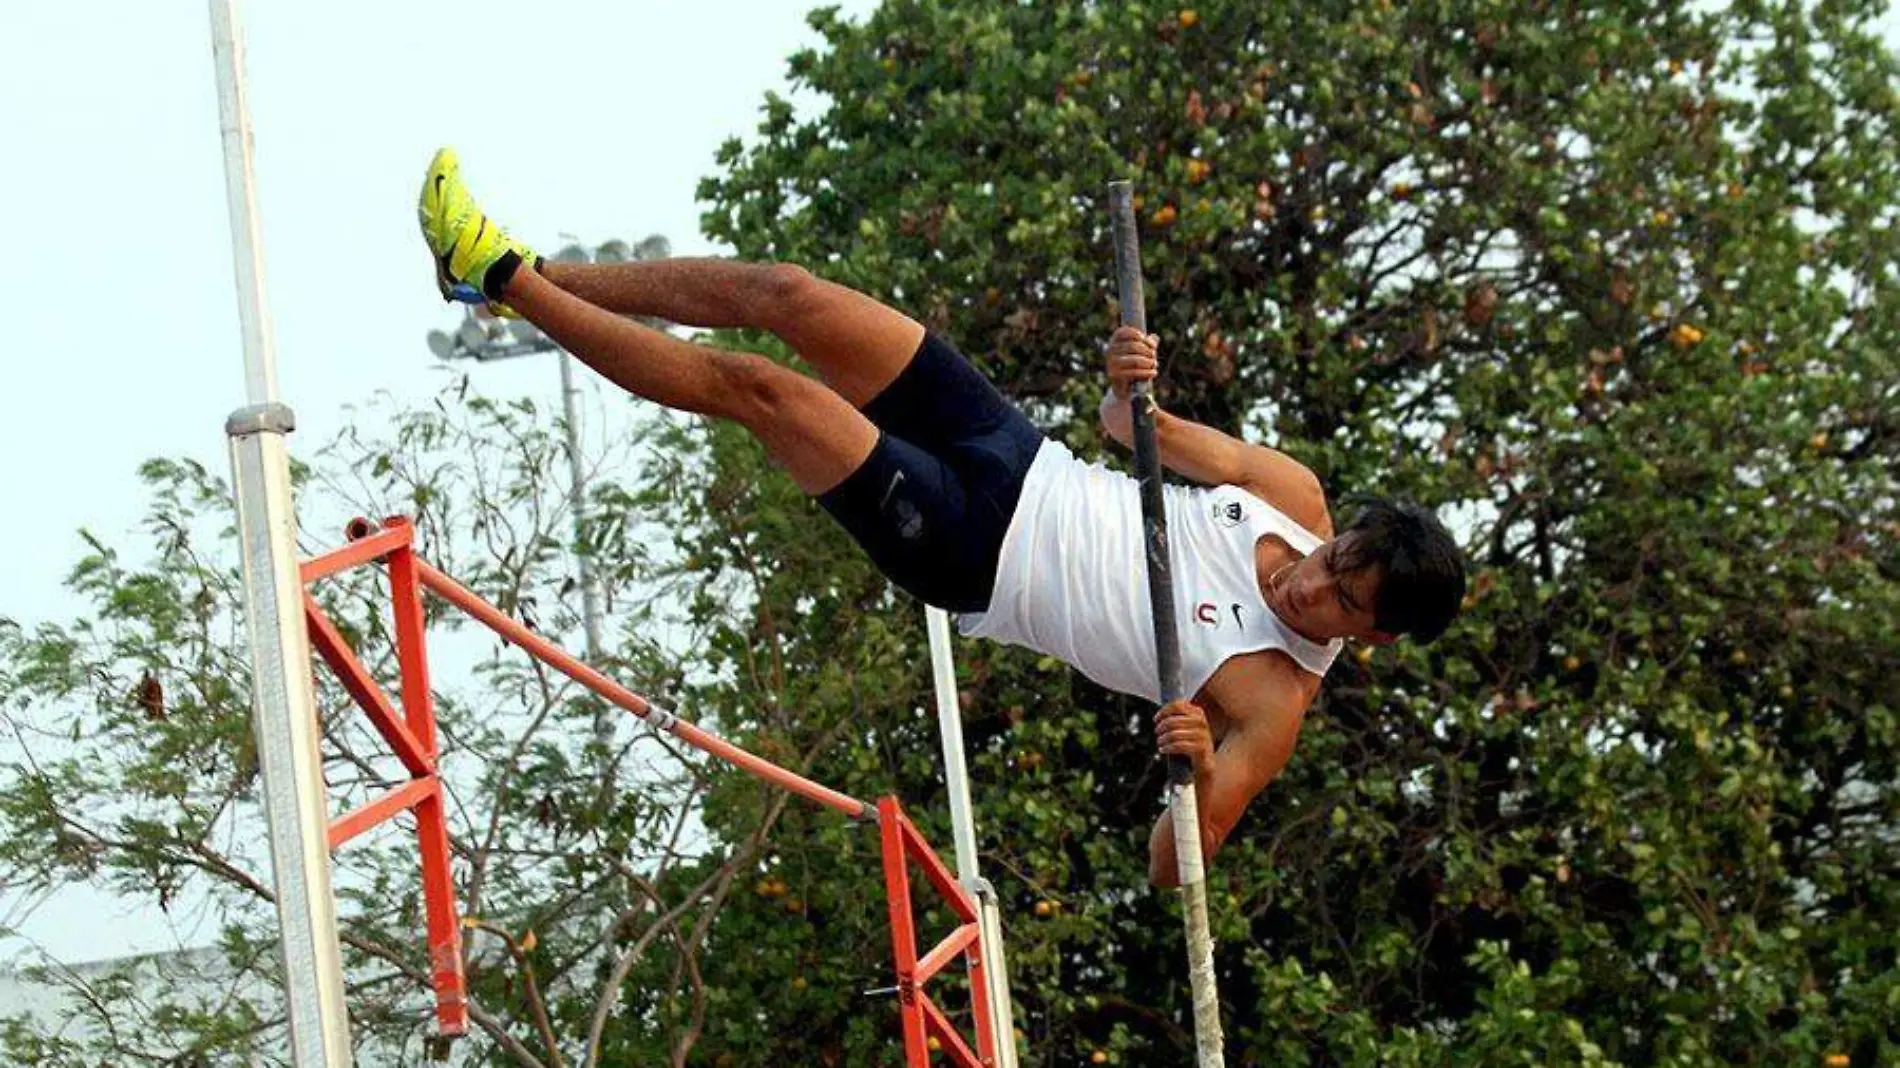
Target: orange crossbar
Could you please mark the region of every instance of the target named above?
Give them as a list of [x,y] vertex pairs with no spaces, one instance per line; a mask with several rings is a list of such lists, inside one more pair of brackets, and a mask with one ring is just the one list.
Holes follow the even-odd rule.
[[743,769],[758,778],[854,818],[876,821],[876,809],[867,803],[837,792],[744,750],[656,706],[560,649],[428,564],[417,559],[415,567],[421,584],[464,610],[504,638],[609,701],[700,750]]

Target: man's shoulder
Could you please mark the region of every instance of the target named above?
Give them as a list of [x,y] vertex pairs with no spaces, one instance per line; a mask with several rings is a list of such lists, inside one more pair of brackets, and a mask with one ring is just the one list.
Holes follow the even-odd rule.
[[1334,532],[1333,523],[1324,484],[1310,468],[1281,454],[1271,478],[1264,476],[1234,487],[1264,502],[1304,529],[1324,540],[1332,538]]
[[1301,667],[1290,655],[1280,649],[1267,649],[1236,655],[1223,662],[1204,686],[1206,697],[1219,704],[1236,723],[1259,716],[1304,710],[1318,694],[1322,679]]

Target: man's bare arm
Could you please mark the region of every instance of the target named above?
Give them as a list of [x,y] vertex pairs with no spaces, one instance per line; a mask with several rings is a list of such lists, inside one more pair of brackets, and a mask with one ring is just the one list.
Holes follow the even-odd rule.
[[[1270,447],[1252,444],[1216,429],[1157,409],[1156,428],[1161,461],[1167,468],[1205,485],[1238,485],[1324,537],[1330,528],[1323,490],[1314,473],[1293,458]],[[1108,363],[1111,391],[1100,412],[1103,430],[1123,447],[1132,447],[1132,410],[1127,400],[1132,382],[1153,378],[1158,364],[1153,341],[1132,328],[1122,327],[1109,343]]]
[[[1204,862],[1210,862],[1249,804],[1282,771],[1293,752],[1304,717],[1304,701],[1289,694],[1239,720],[1222,741],[1205,767],[1197,767],[1195,785]],[[1171,812],[1164,811],[1151,831],[1149,878],[1154,887],[1171,888],[1178,885],[1179,872],[1174,845]]]

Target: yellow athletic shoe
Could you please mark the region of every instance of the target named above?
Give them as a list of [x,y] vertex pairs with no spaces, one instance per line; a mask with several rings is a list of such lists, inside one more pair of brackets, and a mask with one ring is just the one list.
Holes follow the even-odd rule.
[[498,301],[502,288],[520,266],[535,267],[541,259],[529,246],[515,239],[482,212],[461,179],[458,159],[452,148],[439,148],[427,171],[417,207],[423,237],[436,261],[438,288],[445,299],[487,305],[497,314],[516,318],[516,313]]

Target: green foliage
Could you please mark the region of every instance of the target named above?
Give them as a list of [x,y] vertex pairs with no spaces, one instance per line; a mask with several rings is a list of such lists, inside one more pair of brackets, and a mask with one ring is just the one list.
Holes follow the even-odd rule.
[[[1093,450],[1098,348],[1113,319],[1103,185],[1130,176],[1141,193],[1151,328],[1164,338],[1164,403],[1179,413],[1271,441],[1313,465],[1335,497],[1370,489],[1419,497],[1453,517],[1478,570],[1469,613],[1445,642],[1345,660],[1335,671],[1293,764],[1217,861],[1213,880],[1232,1061],[1245,1064],[1810,1063],[1833,1051],[1873,1064],[1899,1051],[1896,955],[1896,459],[1899,328],[1895,63],[1867,30],[1876,5],[1680,5],[1115,3],[891,3],[860,26],[819,12],[826,47],[793,57],[794,79],[825,103],[807,115],[773,101],[752,144],[732,143],[705,185],[707,230],[746,257],[790,259],[905,306],[954,338],[1057,436]],[[1141,890],[1141,846],[1159,786],[1131,706],[1022,654],[965,649],[985,848],[1012,905],[1013,970],[1032,1063],[1068,1063],[1096,1047],[1132,1063],[1183,1059],[1185,991],[1171,911]],[[844,662],[879,707],[832,714],[865,723],[886,767],[861,781],[934,811],[928,740],[908,716],[923,682],[918,628],[888,638],[851,613],[877,586],[849,552],[809,569],[802,556],[836,540],[798,526],[795,541],[747,550],[786,565],[756,590],[788,670]],[[856,1058],[846,1013],[827,1026],[801,1006],[781,1018]],[[751,1065],[773,1056],[709,1027],[705,1047]],[[720,539],[733,525],[691,510],[687,484],[672,505]],[[714,442],[716,479],[756,454]],[[735,515],[798,507],[761,492]],[[813,701],[798,726],[823,731],[833,720]],[[728,961],[764,1001],[770,980]],[[1048,921],[1029,910],[1045,896],[1066,906]]]
[[[1216,859],[1210,881],[1230,1064],[1455,1066],[1887,1063],[1900,1055],[1900,634],[1900,330],[1896,63],[1867,32],[1875,3],[1575,6],[1489,0],[1304,5],[891,1],[861,25],[817,12],[825,45],[790,62],[812,111],[770,99],[756,139],[729,144],[704,188],[707,232],[745,257],[794,260],[901,305],[955,339],[1056,437],[1097,453],[1098,350],[1114,320],[1103,184],[1132,176],[1141,194],[1151,327],[1164,338],[1163,402],[1179,413],[1273,443],[1312,465],[1336,499],[1365,489],[1406,494],[1443,509],[1475,562],[1469,611],[1442,642],[1341,658],[1290,765]],[[890,975],[872,833],[638,737],[610,756],[617,789],[602,789],[587,700],[437,619],[458,670],[439,669],[463,893],[486,928],[469,938],[478,1027],[464,1063],[870,1066],[898,1059]],[[680,421],[654,424],[635,465],[599,460],[588,529],[569,536],[552,429],[538,411],[447,395],[435,411],[365,416],[390,432],[340,441],[305,473],[303,505],[419,514],[428,557],[551,634],[576,634],[570,546],[600,563],[616,616],[609,668],[693,719],[860,798],[894,791],[934,842],[949,841],[921,618],[738,429]],[[0,867],[11,887],[41,890],[96,877],[155,901],[212,898],[232,961],[268,959],[262,859],[231,830],[255,818],[224,487],[190,464],[153,464],[149,565],[94,543],[72,579],[91,612],[67,627],[0,627],[0,698],[24,748],[0,769]],[[1003,896],[1025,1065],[1186,1063],[1192,1042],[1175,904],[1145,887],[1145,845],[1162,786],[1142,708],[1021,650],[959,647],[985,868]],[[350,846],[342,877],[358,1028],[391,1063],[414,1063],[428,1013],[412,863],[400,835]],[[175,1044],[235,1060],[233,1035],[277,1025],[266,998],[220,1019],[163,1015]],[[0,1039],[20,1062],[94,1064],[108,1047],[15,1024]],[[347,801],[392,774],[335,715],[333,789]],[[325,595],[365,651],[388,647],[367,583]],[[126,697],[148,671],[171,696],[158,720]],[[722,339],[788,357],[770,338]]]
[[[67,995],[63,1018],[16,1018],[0,1034],[8,1063],[285,1064],[269,867],[263,837],[229,487],[197,463],[158,461],[142,468],[150,497],[144,558],[137,562],[91,537],[68,585],[88,610],[76,621],[32,628],[0,623],[0,708],[10,736],[0,767],[0,873],[9,892],[36,897],[74,884],[93,884],[174,915],[181,929],[215,939],[219,968],[190,979],[148,960],[79,973],[49,963],[37,977]],[[702,785],[648,732],[625,729],[612,753],[593,745],[594,700],[432,605],[430,631],[462,907],[481,927],[467,936],[471,990],[494,1048],[536,1065],[533,996],[524,993],[526,970],[571,1005],[599,994],[595,968],[610,925],[641,912],[648,878],[709,854],[702,835],[679,833]],[[691,642],[669,649],[648,637],[665,619],[645,601],[652,564],[618,470],[635,470],[643,435],[624,435],[586,459],[592,472],[587,522],[576,532],[565,484],[543,473],[563,469],[559,428],[534,406],[469,396],[465,381],[419,412],[371,406],[351,429],[298,470],[308,553],[336,545],[346,516],[411,514],[429,559],[554,639],[580,646],[575,554],[602,554],[597,582],[624,639],[604,666],[642,688],[660,689]],[[362,1064],[420,1063],[434,1021],[414,843],[400,827],[376,832],[338,852],[335,876]],[[346,697],[319,669],[327,779],[333,809],[358,805],[407,778]],[[385,586],[369,570],[317,586],[319,600],[390,694],[397,692]],[[602,763],[641,788],[617,791],[602,776]]]

